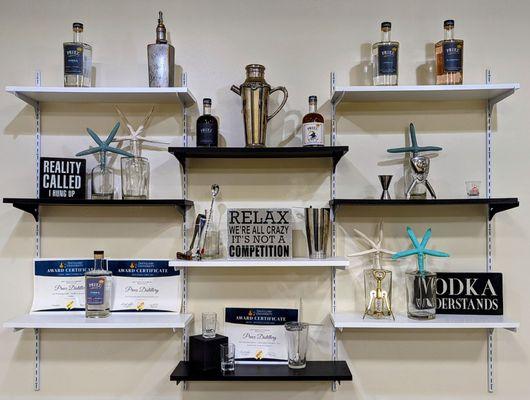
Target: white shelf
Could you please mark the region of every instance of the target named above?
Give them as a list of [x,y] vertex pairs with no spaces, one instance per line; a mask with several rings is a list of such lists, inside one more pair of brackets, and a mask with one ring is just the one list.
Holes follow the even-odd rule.
[[43,312],[39,313],[30,313],[13,319],[8,321],[3,324],[3,328],[11,328],[15,330],[26,329],[158,329],[162,328],[177,329],[182,329],[193,320],[193,314],[165,313],[112,313],[108,318],[86,318],[84,312]]
[[405,86],[356,86],[336,87],[332,97],[332,103],[347,102],[395,102],[418,101],[457,101],[480,100],[489,100],[494,104],[509,96],[521,87],[518,83],[508,83],[506,84],[488,84],[466,85],[427,85]]
[[265,259],[249,260],[242,260],[220,259],[196,261],[176,260],[168,262],[170,267],[183,268],[197,267],[202,268],[242,268],[265,267],[297,267],[301,268],[310,267],[335,267],[339,269],[346,269],[349,265],[348,259],[344,257],[332,257],[334,258],[318,259],[300,258],[269,260]]
[[35,102],[96,103],[151,103],[156,104],[181,102],[186,108],[196,103],[196,101],[194,97],[187,87],[152,88],[146,87],[39,87],[7,86],[6,91],[13,94],[29,104],[34,106]]
[[519,327],[519,322],[511,321],[503,316],[487,315],[456,315],[438,314],[434,320],[416,320],[410,319],[403,315],[396,315],[395,321],[391,319],[384,319],[380,320],[367,317],[363,320],[362,315],[357,313],[338,313],[330,315],[334,327],[338,329],[424,329],[490,329],[495,328],[506,329],[515,332]]

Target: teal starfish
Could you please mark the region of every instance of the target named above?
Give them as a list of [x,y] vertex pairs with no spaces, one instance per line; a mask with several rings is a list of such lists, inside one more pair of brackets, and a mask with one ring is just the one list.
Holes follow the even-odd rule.
[[133,157],[133,154],[118,148],[112,147],[110,145],[114,138],[120,126],[120,122],[117,122],[109,134],[106,140],[102,141],[98,135],[91,129],[87,128],[88,133],[97,144],[98,146],[87,149],[76,154],[76,156],[83,156],[92,154],[97,153],[101,153],[100,163],[103,167],[106,163],[106,153],[110,152],[128,157]]
[[425,271],[424,264],[424,259],[425,255],[440,257],[449,257],[448,253],[425,248],[431,236],[431,228],[427,229],[420,244],[415,234],[411,228],[407,226],[407,232],[414,246],[414,249],[405,250],[394,254],[391,259],[396,259],[413,255],[418,255],[418,269],[421,274]]
[[388,153],[404,153],[411,152],[414,158],[417,154],[421,152],[434,151],[439,151],[444,150],[440,147],[434,146],[418,146],[416,136],[415,128],[413,123],[410,123],[409,128],[410,136],[412,145],[407,147],[386,149]]

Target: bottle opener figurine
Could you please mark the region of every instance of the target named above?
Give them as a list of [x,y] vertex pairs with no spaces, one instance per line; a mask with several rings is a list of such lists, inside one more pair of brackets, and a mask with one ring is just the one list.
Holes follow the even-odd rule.
[[381,219],[379,226],[379,234],[377,242],[373,241],[360,231],[354,228],[354,232],[363,239],[366,244],[372,248],[349,255],[349,257],[368,255],[370,254],[374,256],[374,265],[370,268],[364,270],[365,300],[365,311],[363,317],[369,316],[378,319],[388,317],[395,319],[392,309],[391,302],[392,280],[392,272],[381,267],[381,259],[383,255],[394,255],[395,253],[389,250],[382,248],[383,236],[383,223]]
[[430,164],[430,159],[427,157],[419,154],[423,152],[442,151],[442,147],[432,146],[418,146],[416,136],[414,124],[410,123],[409,129],[411,141],[411,146],[399,148],[386,149],[390,153],[411,153],[408,172],[410,171],[410,176],[405,175],[405,195],[407,199],[414,197],[426,197],[425,187],[433,198],[436,199],[435,191],[428,180],[428,176]]

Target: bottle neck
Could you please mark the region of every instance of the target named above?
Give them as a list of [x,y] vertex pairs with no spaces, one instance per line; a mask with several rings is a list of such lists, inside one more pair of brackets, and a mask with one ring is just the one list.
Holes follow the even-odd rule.
[[448,28],[445,28],[444,31],[444,40],[453,40],[454,38],[454,28],[452,27]]
[[82,43],[82,31],[78,31],[74,30],[73,33],[73,42]]
[[381,41],[384,42],[390,42],[391,40],[391,31],[389,30],[382,30],[381,35]]
[[315,101],[313,101],[309,103],[309,113],[316,113],[317,111],[317,102]]
[[94,270],[107,270],[107,264],[105,259],[103,258],[95,258],[94,261]]
[[211,105],[203,105],[203,115],[211,115]]

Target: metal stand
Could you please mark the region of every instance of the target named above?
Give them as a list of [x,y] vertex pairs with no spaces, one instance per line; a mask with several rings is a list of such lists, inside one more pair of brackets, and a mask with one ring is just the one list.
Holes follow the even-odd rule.
[[[331,313],[334,314],[336,310],[336,268],[332,266],[331,271]],[[336,130],[336,106],[332,101],[331,106],[331,146],[335,146],[337,133]],[[334,211],[333,207],[331,211],[332,229],[332,239],[331,243],[332,247],[332,257],[336,256],[336,239],[337,232]],[[333,201],[336,197],[336,169],[334,164],[331,174],[330,183],[330,197]],[[332,329],[332,360],[337,361],[337,336],[336,329]],[[335,88],[335,74],[331,72],[330,79],[330,88],[332,94]],[[332,381],[332,390],[334,393],[337,389],[337,381]]]

